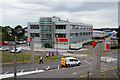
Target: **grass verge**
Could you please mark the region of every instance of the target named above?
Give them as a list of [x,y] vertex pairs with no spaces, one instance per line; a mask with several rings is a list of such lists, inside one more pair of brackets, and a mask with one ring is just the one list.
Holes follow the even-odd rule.
[[[101,53],[105,53],[115,51],[117,51],[117,49],[113,49],[109,50],[105,50],[107,51],[103,50],[102,49]],[[72,53],[75,54],[85,54],[92,55],[94,53],[92,52],[84,52],[82,53]]]
[[[14,53],[4,52],[0,52],[0,58],[2,58],[2,62],[0,63],[9,63],[7,64],[12,63],[14,62]],[[42,56],[43,58],[43,60],[44,62],[49,61],[59,60],[61,57],[65,57],[66,56],[56,55],[52,57],[46,58],[46,56],[44,55],[36,55],[34,56],[35,62],[38,62],[39,60],[39,56]],[[17,63],[24,62],[30,62],[30,54],[22,54],[18,53],[16,54],[17,56]]]

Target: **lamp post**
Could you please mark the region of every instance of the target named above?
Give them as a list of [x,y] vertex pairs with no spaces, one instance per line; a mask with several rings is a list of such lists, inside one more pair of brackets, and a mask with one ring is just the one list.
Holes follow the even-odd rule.
[[58,44],[59,40],[58,35],[56,35],[57,41],[56,40],[57,44],[57,56],[58,54]]
[[17,59],[16,52],[16,45],[17,37],[21,37],[24,33],[25,30],[21,28],[17,29],[17,30],[12,28],[8,28],[7,31],[9,35],[10,33],[10,37],[11,35],[15,35],[15,54],[14,59],[15,57],[14,64],[14,80],[16,80],[16,63]]
[[119,38],[117,39],[118,43],[118,51],[117,62],[117,70],[120,71],[119,69],[120,67],[119,68],[120,63],[119,58],[120,57],[119,50],[119,44],[120,46],[119,42],[120,44],[120,39]]

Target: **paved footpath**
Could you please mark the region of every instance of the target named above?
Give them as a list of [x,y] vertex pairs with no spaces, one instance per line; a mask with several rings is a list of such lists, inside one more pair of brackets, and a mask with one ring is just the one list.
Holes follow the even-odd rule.
[[[51,70],[51,68],[57,68],[58,65],[60,65],[60,60],[55,60],[57,61],[53,61],[45,62],[40,64],[36,63],[33,64],[29,63],[18,63],[17,66],[17,72],[23,71],[21,70],[28,71],[38,69],[44,69],[48,68],[49,65]],[[8,64],[6,65],[2,65],[2,72],[3,74],[7,72],[9,73],[13,73],[14,71],[14,64]]]
[[104,72],[104,77],[107,78],[118,78],[117,73],[116,75],[116,70],[114,69],[109,70]]

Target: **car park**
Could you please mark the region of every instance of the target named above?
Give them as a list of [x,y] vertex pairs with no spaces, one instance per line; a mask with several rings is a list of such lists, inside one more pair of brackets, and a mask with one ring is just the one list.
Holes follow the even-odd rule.
[[[21,52],[21,48],[19,47],[17,48],[16,49],[16,53],[20,53]],[[14,53],[15,53],[15,48],[14,48],[9,52]]]
[[7,47],[0,46],[0,51],[8,51],[10,49]]
[[64,66],[70,67],[71,66],[80,65],[81,63],[81,61],[73,57],[68,57],[64,58],[61,58],[61,65]]

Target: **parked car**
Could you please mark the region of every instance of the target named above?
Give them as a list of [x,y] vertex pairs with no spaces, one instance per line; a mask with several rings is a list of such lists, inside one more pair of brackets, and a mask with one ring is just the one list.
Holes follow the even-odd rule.
[[80,65],[81,63],[81,61],[73,57],[67,57],[65,58],[61,58],[61,65],[64,66],[71,67],[69,66]]
[[3,41],[0,41],[0,45],[7,45],[7,43]]
[[15,42],[8,42],[7,44],[11,46],[15,45]]
[[10,49],[7,47],[0,46],[0,51],[8,51]]
[[[19,47],[17,48],[16,49],[16,53],[20,53],[21,52],[21,48]],[[9,52],[14,53],[15,53],[15,48],[14,48]]]

